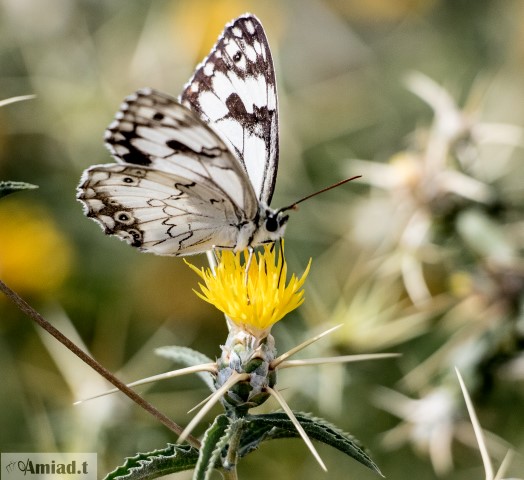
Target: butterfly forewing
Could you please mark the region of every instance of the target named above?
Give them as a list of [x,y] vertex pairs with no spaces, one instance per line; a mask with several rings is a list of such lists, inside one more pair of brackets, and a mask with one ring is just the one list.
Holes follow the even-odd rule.
[[95,166],[85,171],[80,185],[78,198],[84,203],[86,214],[99,222],[107,233],[115,235],[144,250],[166,255],[182,255],[199,253],[214,247],[235,248],[239,227],[255,217],[258,210],[258,202],[245,172],[218,136],[189,110],[170,97],[148,89],[139,91],[126,99],[114,121],[107,130],[106,143],[119,163]]
[[218,187],[243,213],[243,219],[253,217],[258,207],[252,188],[244,172],[221,139],[191,111],[181,105],[172,97],[150,89],[143,89],[128,97],[122,105],[114,121],[106,131],[106,144],[117,162],[148,166],[157,171],[172,172],[183,177],[190,182]]
[[259,200],[269,205],[273,193],[278,163],[278,113],[275,74],[270,49],[264,30],[258,19],[251,15],[244,15],[228,25],[207,58],[198,66],[194,75],[185,87],[181,97],[182,103],[194,111],[224,139],[246,170],[252,185]]

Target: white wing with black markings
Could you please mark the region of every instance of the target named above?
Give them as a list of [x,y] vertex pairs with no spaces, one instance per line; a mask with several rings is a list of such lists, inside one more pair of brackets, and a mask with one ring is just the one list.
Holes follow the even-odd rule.
[[99,223],[107,234],[120,237],[139,249],[165,255],[189,255],[215,248],[232,249],[236,251],[279,240],[283,235],[288,216],[268,206],[273,193],[278,163],[278,112],[274,69],[268,42],[262,26],[256,17],[246,14],[228,24],[215,46],[186,86],[179,101],[169,96],[150,89],[143,89],[126,98],[114,120],[106,131],[105,142],[117,163],[93,166],[84,172],[76,197],[83,203],[85,214]]
[[193,76],[185,87],[180,101],[194,111],[224,139],[246,170],[259,200],[269,206],[273,194],[278,166],[279,142],[278,106],[275,73],[269,45],[265,32],[259,20],[251,14],[246,14],[228,24],[207,58],[198,66]]
[[170,97],[151,90],[142,90],[127,98],[116,118],[107,131],[106,142],[113,155],[119,163],[93,166],[85,171],[80,184],[78,198],[84,203],[86,215],[100,222],[106,234],[116,235],[143,250],[165,255],[182,255],[198,253],[214,248],[236,248],[239,230],[257,217],[258,202],[245,172],[219,137],[186,108]]

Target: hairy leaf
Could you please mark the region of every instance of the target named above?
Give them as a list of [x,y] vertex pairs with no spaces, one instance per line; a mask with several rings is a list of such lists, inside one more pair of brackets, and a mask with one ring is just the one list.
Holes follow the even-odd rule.
[[173,473],[193,469],[197,463],[199,453],[197,449],[188,445],[182,445],[168,444],[168,447],[147,453],[140,453],[133,457],[127,458],[122,466],[118,467],[107,475],[103,480],[147,480],[156,478]]
[[216,417],[213,423],[207,430],[204,435],[198,461],[194,473],[193,480],[208,480],[219,459],[221,451],[229,441],[231,429],[230,430],[231,423],[229,419],[224,413]]
[[[167,358],[188,367],[209,363],[213,363],[213,360],[209,358],[205,355],[197,351],[187,347],[175,346],[166,346],[155,349],[155,353],[160,356]],[[216,390],[213,377],[209,372],[198,372],[197,374],[213,392]]]
[[[329,445],[348,455],[382,476],[380,470],[370,457],[357,439],[325,420],[302,412],[294,412],[297,419],[308,435],[311,438]],[[277,412],[272,414],[250,415],[245,417],[246,422],[240,444],[239,455],[244,456],[257,448],[264,441],[285,438],[299,437],[299,434],[292,422],[284,412]]]

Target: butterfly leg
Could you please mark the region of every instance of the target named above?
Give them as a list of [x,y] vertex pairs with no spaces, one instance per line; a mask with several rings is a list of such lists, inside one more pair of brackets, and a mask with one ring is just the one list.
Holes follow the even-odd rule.
[[248,248],[249,255],[246,263],[245,274],[245,285],[247,285],[248,281],[248,275],[252,260],[252,259],[254,252],[254,248],[251,246],[246,247]]
[[206,251],[206,255],[208,260],[208,262],[213,273],[214,273],[216,268],[218,264],[218,260],[217,250],[215,246],[213,246],[212,250],[210,250]]
[[[285,262],[283,245],[282,238],[278,239],[280,254],[280,267],[279,276],[277,284],[278,285],[280,286],[280,283],[284,266]],[[275,248],[275,242],[271,248]]]

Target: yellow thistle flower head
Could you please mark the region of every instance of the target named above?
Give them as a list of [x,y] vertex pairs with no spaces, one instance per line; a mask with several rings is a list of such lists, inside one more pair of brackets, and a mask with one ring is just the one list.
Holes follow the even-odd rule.
[[249,255],[247,251],[235,253],[231,251],[222,251],[219,255],[219,261],[214,273],[209,267],[200,269],[185,261],[200,277],[205,284],[199,283],[201,292],[194,291],[198,296],[223,312],[240,329],[259,339],[265,338],[269,333],[272,326],[290,312],[302,304],[304,293],[302,287],[310,269],[311,259],[300,279],[293,274],[287,283],[287,263],[283,257],[283,241],[281,251],[273,245],[264,246],[263,250],[253,254],[246,278],[246,263]]

